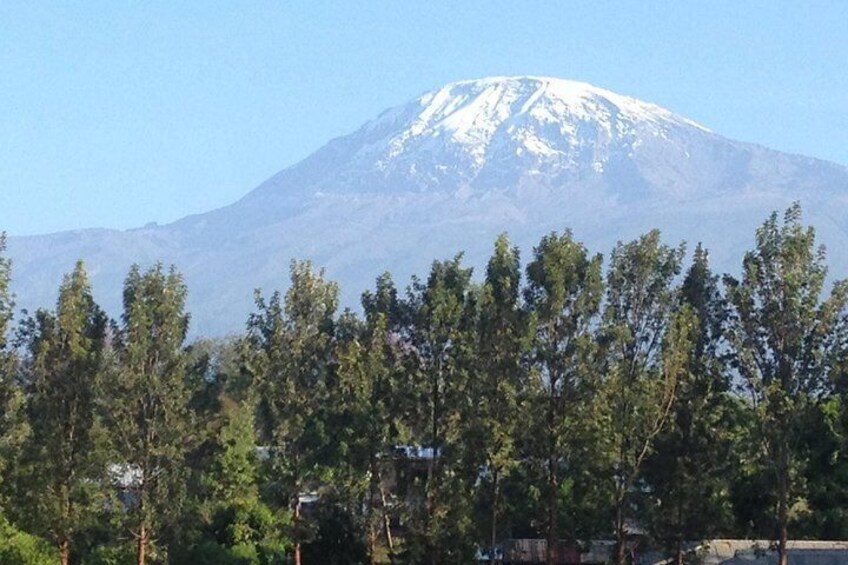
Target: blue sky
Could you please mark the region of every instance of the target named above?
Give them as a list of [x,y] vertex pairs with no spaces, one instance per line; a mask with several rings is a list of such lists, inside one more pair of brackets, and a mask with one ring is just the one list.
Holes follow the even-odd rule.
[[119,2],[113,1],[49,2],[0,2],[0,227],[13,235],[97,226],[127,228],[153,221],[165,222],[232,202],[277,171],[309,154],[329,139],[352,130],[381,111],[448,81],[492,75],[537,74],[582,80],[666,106],[727,136],[848,164],[848,1],[806,1],[623,2],[571,1],[393,1]]

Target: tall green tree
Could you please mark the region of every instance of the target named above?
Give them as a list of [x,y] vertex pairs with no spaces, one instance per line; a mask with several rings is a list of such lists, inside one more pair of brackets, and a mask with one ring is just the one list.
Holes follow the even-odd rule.
[[124,307],[119,348],[119,367],[110,383],[110,388],[104,404],[119,463],[114,469],[130,496],[130,529],[137,542],[137,564],[142,565],[147,561],[150,548],[164,550],[155,544],[178,517],[184,494],[185,453],[196,440],[188,408],[189,392],[186,384],[184,343],[190,318],[185,311],[186,287],[181,276],[173,267],[166,271],[158,264],[144,272],[134,265],[126,278],[123,295]]
[[76,533],[98,514],[104,500],[97,487],[104,477],[107,463],[104,436],[97,412],[106,343],[106,317],[94,301],[84,266],[80,261],[71,274],[66,275],[60,288],[55,312],[39,311],[32,323],[32,332],[28,340],[29,358],[27,410],[32,431],[24,448],[23,463],[26,469],[27,520],[35,531],[53,541],[57,548],[62,565],[69,563]]
[[0,516],[3,512],[7,474],[19,454],[20,447],[27,435],[29,429],[24,409],[25,401],[23,392],[16,381],[17,357],[9,339],[14,311],[14,298],[10,289],[11,277],[11,261],[5,256],[6,244],[5,232],[0,232]]
[[680,272],[684,247],[672,248],[662,243],[658,231],[654,230],[631,242],[618,244],[612,251],[608,274],[602,336],[605,349],[605,365],[602,384],[596,399],[596,412],[602,425],[598,445],[609,464],[608,473],[612,485],[616,547],[615,562],[622,565],[626,558],[628,511],[634,503],[633,497],[642,486],[643,466],[667,420],[674,400],[678,380],[689,364],[696,319],[690,308],[681,308],[676,316],[677,299],[673,281]]
[[32,564],[55,563],[56,555],[49,542],[20,530],[8,521],[7,514],[26,515],[26,506],[17,493],[10,494],[13,473],[19,466],[21,448],[28,437],[29,427],[25,409],[25,396],[18,382],[19,360],[10,338],[11,327],[14,311],[14,297],[10,289],[11,275],[11,261],[5,256],[6,246],[5,232],[0,232],[0,563],[7,564],[19,563]]
[[378,277],[376,291],[363,293],[364,323],[354,320],[344,324],[348,328],[338,336],[338,382],[332,394],[337,410],[333,434],[344,451],[339,453],[340,467],[348,467],[350,475],[346,479],[353,497],[366,502],[361,504],[371,563],[376,563],[380,557],[380,539],[384,544],[390,561],[395,558],[395,542],[392,530],[392,517],[393,509],[390,505],[387,481],[394,471],[392,453],[399,440],[400,408],[403,395],[402,382],[399,378],[402,373],[397,336],[399,306],[396,291],[389,275],[385,274]]
[[682,564],[684,557],[683,541],[710,538],[729,531],[732,518],[730,503],[730,482],[736,470],[734,462],[738,457],[734,438],[738,432],[739,402],[730,396],[730,373],[723,360],[724,328],[727,315],[725,302],[719,287],[719,278],[710,271],[708,252],[699,245],[695,250],[693,262],[685,276],[679,292],[679,308],[690,308],[696,322],[692,329],[692,349],[687,358],[687,367],[680,373],[676,386],[676,398],[667,424],[657,438],[654,448],[645,464],[646,478],[658,502],[649,515],[651,534],[674,550],[675,562]]
[[426,502],[420,558],[430,563],[449,563],[466,562],[473,557],[474,548],[470,509],[472,485],[477,473],[466,456],[471,453],[462,442],[466,421],[464,417],[470,410],[468,388],[473,370],[476,306],[476,299],[471,283],[471,269],[462,266],[460,254],[451,260],[434,262],[426,282],[414,282],[409,298],[412,325],[409,329],[409,350],[415,361],[411,369],[416,380],[412,383],[419,395],[420,410],[417,428],[424,445],[429,450],[426,491]]
[[256,299],[257,310],[251,317],[248,324],[249,350],[244,361],[258,386],[260,427],[264,428],[265,438],[270,442],[276,498],[281,505],[290,509],[294,520],[294,562],[299,565],[301,558],[301,543],[307,539],[301,514],[300,494],[315,489],[322,483],[322,472],[327,469],[321,456],[327,442],[324,413],[328,396],[328,388],[336,370],[333,357],[336,310],[338,306],[338,285],[324,279],[323,271],[316,272],[310,262],[293,262],[291,266],[291,285],[284,297],[276,291],[267,302],[258,292]]
[[5,352],[7,344],[9,325],[13,317],[14,305],[13,295],[10,288],[11,280],[11,260],[5,256],[6,248],[6,236],[5,232],[0,231],[0,338],[0,342]]
[[489,500],[489,530],[488,545],[493,552],[499,537],[499,517],[502,511],[502,484],[520,462],[516,443],[519,433],[526,382],[526,371],[522,362],[528,347],[527,317],[521,307],[520,298],[521,277],[519,251],[510,245],[506,235],[502,234],[496,240],[494,252],[488,263],[480,300],[476,351],[478,375],[471,383],[472,402],[477,406],[474,415],[474,440],[480,447],[480,463],[486,470],[484,480],[480,481],[480,488],[489,487],[489,492],[483,492],[480,498]]
[[595,348],[594,329],[603,295],[602,260],[600,255],[591,256],[585,247],[567,231],[561,235],[553,234],[544,237],[534,251],[533,261],[527,266],[528,281],[525,298],[535,332],[531,354],[536,394],[528,412],[539,416],[533,420],[533,435],[537,440],[536,455],[544,466],[546,481],[544,494],[545,508],[545,534],[547,541],[547,563],[555,563],[557,543],[561,534],[559,526],[561,487],[567,464],[566,458],[576,425],[580,420],[580,410],[587,400],[590,389],[588,381]]
[[842,280],[835,283],[830,293],[823,295],[827,272],[824,249],[815,245],[815,229],[801,225],[801,207],[796,203],[785,212],[782,223],[775,212],[757,231],[755,249],[744,255],[742,280],[725,277],[728,298],[732,306],[731,326],[728,334],[733,353],[734,364],[747,386],[758,418],[763,458],[773,477],[773,489],[777,502],[775,511],[780,565],[788,563],[786,546],[793,505],[802,497],[799,480],[803,465],[800,449],[802,425],[811,407],[818,403],[826,391],[825,386],[834,368],[835,356],[834,348],[840,341],[836,334],[848,303],[848,283]]

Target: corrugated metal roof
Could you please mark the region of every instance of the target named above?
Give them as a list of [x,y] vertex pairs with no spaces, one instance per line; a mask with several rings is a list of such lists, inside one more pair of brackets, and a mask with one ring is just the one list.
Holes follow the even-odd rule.
[[[778,563],[777,553],[773,548],[775,543],[770,540],[731,540],[724,539],[708,541],[703,546],[704,565],[770,565]],[[787,545],[789,552],[790,564],[795,565],[841,565],[848,564],[848,541],[822,541],[790,540]]]

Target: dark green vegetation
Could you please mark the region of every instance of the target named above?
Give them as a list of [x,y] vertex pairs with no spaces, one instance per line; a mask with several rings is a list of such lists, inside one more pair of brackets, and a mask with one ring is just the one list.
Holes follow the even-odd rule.
[[175,269],[131,270],[125,282],[123,316],[110,321],[94,302],[82,263],[63,280],[56,305],[12,324],[11,265],[0,256],[0,563],[204,563],[217,564],[468,563],[509,538],[560,540],[614,539],[619,564],[629,559],[627,540],[636,528],[655,546],[684,561],[683,541],[718,537],[795,538],[848,538],[848,284],[827,285],[824,255],[795,207],[764,222],[738,279],[711,274],[707,251],[698,246],[688,267],[683,246],[668,247],[656,231],[616,246],[606,263],[567,233],[544,236],[522,271],[518,252],[501,236],[479,284],[459,257],[433,263],[430,273],[401,292],[386,273],[362,297],[363,315],[338,310],[338,288],[307,262],[293,262],[288,292],[258,296],[244,337],[186,344],[185,286]]

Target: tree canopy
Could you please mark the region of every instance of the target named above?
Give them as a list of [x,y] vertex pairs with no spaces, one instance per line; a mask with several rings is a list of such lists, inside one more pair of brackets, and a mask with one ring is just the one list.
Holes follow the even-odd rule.
[[362,294],[361,310],[339,309],[339,287],[309,261],[292,261],[284,290],[258,293],[243,335],[188,343],[187,286],[174,266],[133,267],[125,278],[123,315],[111,321],[97,304],[82,262],[62,280],[54,308],[17,316],[9,285],[13,272],[0,235],[0,563],[217,563],[224,564],[331,563],[464,564],[475,560],[508,561],[519,546],[547,563],[560,563],[597,540],[611,540],[609,560],[622,565],[645,551],[658,551],[678,563],[697,562],[690,543],[718,537],[772,539],[784,564],[788,538],[848,538],[848,282],[828,280],[825,253],[795,207],[765,219],[737,277],[712,273],[708,251],[699,244],[689,259],[683,244],[668,245],[657,230],[615,245],[606,262],[567,231],[544,235],[522,267],[520,250],[501,234],[479,278],[461,255],[434,261],[427,273],[400,290],[387,272]]

